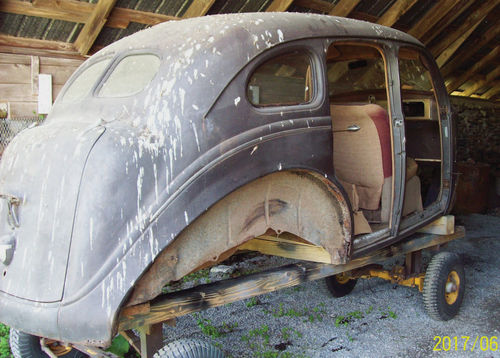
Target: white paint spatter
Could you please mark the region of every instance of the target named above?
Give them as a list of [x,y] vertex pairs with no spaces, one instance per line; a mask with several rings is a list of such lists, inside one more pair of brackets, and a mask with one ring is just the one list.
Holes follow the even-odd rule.
[[279,29],[278,28],[277,32],[279,40],[279,42],[283,42],[284,41],[284,37],[283,32]]
[[192,124],[192,128],[194,133],[196,143],[198,151],[199,152],[201,152],[201,150],[198,136],[195,123],[190,123]]
[[253,155],[256,150],[258,149],[258,145],[254,146],[250,154],[251,155]]
[[184,211],[184,216],[186,224],[186,225],[189,224],[189,220],[188,216],[187,211]]
[[90,250],[93,250],[93,218],[90,218],[89,227],[89,236]]
[[278,165],[278,170],[281,171],[282,169],[282,165],[281,161]]
[[239,106],[238,105],[241,99],[242,98],[238,97],[234,99],[234,102],[235,106]]

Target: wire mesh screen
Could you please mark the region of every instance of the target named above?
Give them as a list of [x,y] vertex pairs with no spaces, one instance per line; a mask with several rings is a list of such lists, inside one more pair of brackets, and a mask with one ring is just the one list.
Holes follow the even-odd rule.
[[43,121],[43,118],[35,117],[22,117],[18,118],[0,118],[0,157],[8,144],[18,133],[24,129],[29,127],[35,123]]

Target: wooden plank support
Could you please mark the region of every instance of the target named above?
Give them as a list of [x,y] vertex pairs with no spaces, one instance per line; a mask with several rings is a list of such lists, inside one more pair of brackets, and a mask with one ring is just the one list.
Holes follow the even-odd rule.
[[87,55],[95,40],[104,26],[110,13],[114,6],[117,0],[99,0],[91,15],[82,29],[75,42],[75,46],[79,52],[83,55]]
[[488,87],[489,86],[493,83],[496,78],[500,76],[500,66],[497,66],[496,68],[485,76],[475,81],[475,83],[465,90],[463,93],[462,93],[458,95],[465,96],[470,96],[482,88]]
[[[79,23],[86,23],[97,5],[95,4],[74,0],[55,1],[47,0],[40,0],[31,2],[27,1],[13,0],[2,0],[0,3],[0,10],[1,12],[60,20]],[[109,27],[125,29],[130,22],[134,22],[149,25],[154,25],[162,22],[179,19],[178,17],[167,15],[148,12],[125,8],[115,7],[112,11],[105,25]]]
[[431,53],[436,57],[440,55],[444,51],[448,48],[453,45],[453,43],[468,31],[472,28],[477,27],[483,20],[490,11],[498,4],[498,0],[487,0],[477,9],[455,30],[450,32],[440,41],[430,49]]
[[454,233],[455,225],[455,219],[453,215],[447,215],[441,217],[428,225],[418,230],[418,232],[423,233],[433,234],[440,235],[450,235]]
[[3,53],[20,54],[37,56],[56,57],[61,57],[79,59],[84,59],[76,50],[72,43],[69,43],[57,41],[43,40],[11,36],[10,35],[0,34],[0,52]]
[[293,0],[273,0],[266,10],[266,12],[282,12],[286,11],[290,7],[293,2]]
[[430,30],[451,10],[461,1],[459,0],[441,0],[440,2],[435,2],[434,6],[429,8],[428,10],[407,33],[419,39],[422,39],[426,33]]
[[481,98],[485,99],[489,99],[488,100],[492,98],[499,93],[500,93],[500,81],[497,81],[493,83],[491,88],[482,95],[481,94]]
[[32,95],[38,95],[38,86],[40,67],[40,60],[38,56],[31,56],[31,62],[30,66],[31,72],[31,81]]
[[468,70],[464,73],[458,76],[452,81],[447,85],[447,89],[448,93],[450,93],[457,89],[464,83],[472,77],[483,67],[488,63],[492,61],[497,59],[500,53],[500,45],[494,48],[490,53],[477,62]]
[[185,290],[161,295],[147,303],[124,308],[120,315],[118,325],[118,332],[138,327],[145,326],[165,321],[177,317],[212,307],[218,306],[297,285],[307,281],[315,280],[383,261],[389,257],[406,254],[415,251],[442,244],[464,236],[465,232],[464,227],[455,227],[455,234],[449,235],[415,234],[412,238],[404,242],[378,250],[368,255],[355,259],[344,265],[335,265],[305,262],[290,265],[238,278],[229,279],[198,286]]
[[140,348],[141,358],[153,358],[153,356],[157,351],[163,347],[163,332],[161,323],[154,323],[156,324],[146,325],[139,328],[140,338]]
[[416,0],[397,0],[380,18],[377,23],[381,25],[390,27],[394,25],[399,19],[402,16],[418,1]]
[[244,243],[243,245],[239,246],[239,250],[247,250],[256,251],[264,254],[315,262],[326,263],[331,263],[331,258],[329,253],[322,247],[318,246],[270,236],[260,236]]
[[184,18],[188,18],[197,17],[203,16],[208,12],[215,1],[216,0],[194,0],[186,11],[182,17]]
[[336,16],[344,17],[348,17],[349,15],[355,8],[360,2],[360,0],[339,0],[335,6],[330,12],[329,15]]

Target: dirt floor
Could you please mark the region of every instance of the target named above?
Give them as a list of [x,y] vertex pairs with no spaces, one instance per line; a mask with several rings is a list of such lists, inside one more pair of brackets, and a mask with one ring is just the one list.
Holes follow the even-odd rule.
[[[182,338],[202,338],[220,347],[228,357],[430,357],[434,356],[457,357],[500,357],[500,351],[495,342],[500,330],[500,218],[495,216],[472,215],[457,218],[457,224],[466,226],[467,238],[453,241],[446,250],[460,254],[465,265],[466,277],[466,290],[462,308],[458,316],[451,321],[443,322],[433,321],[425,312],[421,295],[417,289],[397,286],[380,279],[360,280],[351,294],[345,297],[335,299],[330,296],[323,279],[250,299],[179,318],[175,328],[165,327],[167,342]],[[207,281],[218,275],[267,265],[275,258],[255,257],[248,263],[222,267],[221,273],[193,276],[192,281]],[[427,263],[431,254],[425,254],[424,258]]]

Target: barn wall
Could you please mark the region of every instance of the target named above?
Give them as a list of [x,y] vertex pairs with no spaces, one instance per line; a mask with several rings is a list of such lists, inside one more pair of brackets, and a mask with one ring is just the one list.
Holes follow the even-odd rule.
[[62,87],[69,77],[82,62],[81,60],[43,57],[22,55],[17,55],[0,53],[0,103],[10,103],[10,117],[19,117],[32,116],[37,113],[38,93],[38,74],[48,74],[52,75],[52,98],[55,100]]

